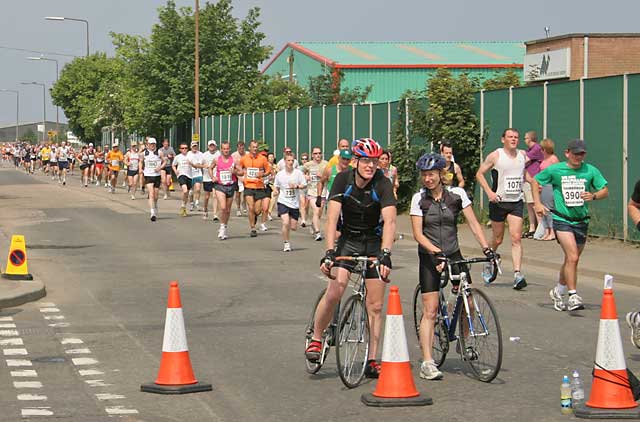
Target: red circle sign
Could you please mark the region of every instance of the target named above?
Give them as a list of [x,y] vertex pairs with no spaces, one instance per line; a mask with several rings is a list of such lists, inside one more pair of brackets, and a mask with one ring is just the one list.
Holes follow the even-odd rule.
[[20,266],[24,264],[25,260],[25,253],[21,250],[14,250],[10,252],[9,258],[11,263],[15,266]]

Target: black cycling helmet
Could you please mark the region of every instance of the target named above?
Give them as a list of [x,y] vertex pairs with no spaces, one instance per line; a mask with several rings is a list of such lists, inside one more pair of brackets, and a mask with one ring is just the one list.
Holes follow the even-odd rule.
[[440,170],[446,168],[446,161],[440,154],[430,153],[426,153],[420,157],[416,163],[416,167],[419,171],[436,170]]

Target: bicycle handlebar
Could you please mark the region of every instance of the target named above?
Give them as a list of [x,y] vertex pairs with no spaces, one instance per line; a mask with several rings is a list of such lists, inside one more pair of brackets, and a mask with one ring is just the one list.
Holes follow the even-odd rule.
[[[378,274],[380,279],[388,284],[389,280],[381,276],[379,271],[380,263],[377,257],[370,257],[364,256],[354,255],[352,256],[338,256],[335,258],[335,262],[341,261],[360,262],[370,263],[378,269]],[[337,278],[329,273],[327,276],[329,279],[334,280]]]

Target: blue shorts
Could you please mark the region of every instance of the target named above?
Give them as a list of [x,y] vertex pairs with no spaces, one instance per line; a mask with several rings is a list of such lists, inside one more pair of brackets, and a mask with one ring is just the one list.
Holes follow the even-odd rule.
[[290,218],[297,221],[299,219],[300,215],[300,211],[299,209],[291,208],[283,204],[279,203],[277,203],[277,208],[278,216],[282,216],[284,214],[288,214]]
[[58,161],[58,167],[60,170],[65,169],[66,169],[70,166],[69,165],[68,161]]
[[586,244],[587,239],[588,227],[588,223],[584,222],[575,224],[572,224],[554,219],[553,220],[553,228],[555,231],[566,232],[570,232],[574,235],[577,245],[582,245]]
[[202,184],[203,182],[203,178],[202,176],[192,177],[192,183],[194,184],[198,183]]

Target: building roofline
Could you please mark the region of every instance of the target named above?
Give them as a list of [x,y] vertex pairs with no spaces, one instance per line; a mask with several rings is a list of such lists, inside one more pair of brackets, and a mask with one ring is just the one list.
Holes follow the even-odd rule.
[[640,33],[570,33],[551,37],[547,38],[542,38],[523,42],[527,46],[532,45],[558,40],[576,38],[582,38],[586,37],[595,38],[640,38]]
[[445,68],[453,68],[451,69],[461,68],[523,68],[523,64],[512,63],[514,64],[335,64],[335,69],[395,69],[399,68],[408,69],[422,69]]
[[334,67],[335,63],[334,61],[323,56],[313,51],[302,46],[295,42],[288,42],[267,64],[262,70],[261,73],[264,73],[284,52],[289,47],[306,55],[316,60],[325,64],[330,67]]

